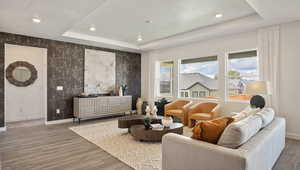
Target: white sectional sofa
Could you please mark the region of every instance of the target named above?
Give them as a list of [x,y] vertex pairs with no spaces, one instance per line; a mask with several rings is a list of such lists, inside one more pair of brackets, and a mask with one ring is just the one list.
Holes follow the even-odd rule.
[[286,126],[284,118],[276,117],[269,125],[261,130],[249,140],[237,149],[232,149],[221,146],[208,143],[180,135],[174,134],[168,134],[163,137],[162,144],[162,170],[271,170],[285,146],[285,128]]

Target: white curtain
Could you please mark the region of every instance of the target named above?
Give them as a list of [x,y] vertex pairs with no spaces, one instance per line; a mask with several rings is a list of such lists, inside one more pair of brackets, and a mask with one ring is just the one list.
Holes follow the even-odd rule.
[[279,53],[280,47],[279,43],[280,41],[280,27],[278,26],[271,26],[273,27],[264,28],[259,30],[258,33],[258,51],[260,67],[259,66],[261,79],[269,82],[271,93],[271,95],[267,97],[267,105],[273,108],[278,112],[279,110],[279,59],[280,51]]

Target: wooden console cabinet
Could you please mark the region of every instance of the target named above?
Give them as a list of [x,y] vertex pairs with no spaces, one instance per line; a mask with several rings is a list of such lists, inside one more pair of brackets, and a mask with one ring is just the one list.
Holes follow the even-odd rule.
[[84,98],[74,97],[74,118],[77,118],[80,124],[80,119],[85,118],[94,118],[108,116],[114,115],[131,111],[132,107],[132,96],[99,96],[101,97],[89,98]]

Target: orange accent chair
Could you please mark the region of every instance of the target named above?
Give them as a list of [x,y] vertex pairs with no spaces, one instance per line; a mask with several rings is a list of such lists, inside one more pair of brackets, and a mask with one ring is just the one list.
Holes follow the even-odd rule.
[[220,112],[220,105],[217,103],[210,102],[207,102],[203,103],[199,103],[194,105],[189,109],[188,116],[188,126],[191,128],[195,126],[195,122],[198,120],[203,121],[207,120],[211,120],[215,118]]
[[184,100],[177,100],[165,105],[165,111],[164,115],[167,116],[172,116],[177,117],[181,119],[184,125],[188,125],[188,110],[191,105],[192,105],[192,101]]

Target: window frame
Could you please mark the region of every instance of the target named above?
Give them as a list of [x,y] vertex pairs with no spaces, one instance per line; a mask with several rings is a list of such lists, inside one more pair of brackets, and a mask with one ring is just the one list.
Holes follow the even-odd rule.
[[225,92],[224,101],[227,102],[245,103],[249,103],[249,100],[235,100],[229,99],[229,79],[228,72],[230,71],[229,68],[229,55],[233,53],[239,53],[252,51],[256,51],[257,55],[257,65],[258,79],[261,80],[260,70],[260,66],[259,53],[258,48],[253,48],[255,49],[247,49],[234,51],[230,51],[225,53],[225,89],[224,94]]
[[195,59],[202,58],[216,57],[218,72],[218,80],[217,78],[218,90],[216,91],[220,91],[220,87],[219,86],[221,81],[219,77],[220,77],[220,63],[221,65],[219,54],[211,54],[213,55],[209,55],[202,57],[187,57],[189,58],[183,57],[177,60],[177,69],[178,67],[177,75],[178,79],[177,84],[177,98],[180,99],[184,99],[201,100],[210,101],[214,102],[218,102],[222,100],[222,98],[221,96],[217,96],[218,99],[206,98],[209,96],[205,97],[200,97],[199,94],[199,90],[198,93],[198,97],[192,97],[191,93],[190,95],[189,93],[189,97],[181,97],[181,96],[180,92],[184,91],[184,92],[188,90],[180,90],[179,83],[180,82],[181,66],[182,60],[191,60]]
[[[174,80],[174,71],[175,61],[170,59],[171,60],[158,60],[157,62],[158,66],[159,78],[156,79],[158,79],[157,84],[157,94],[156,94],[158,98],[170,98],[174,97],[173,90],[174,84],[173,86]],[[173,64],[173,66],[171,68],[171,74],[170,78],[171,76],[170,85],[170,93],[168,94],[164,93],[160,93],[160,73],[161,73],[160,69],[161,63],[165,63],[163,62],[172,62]],[[162,94],[166,94],[167,95],[162,95]]]

